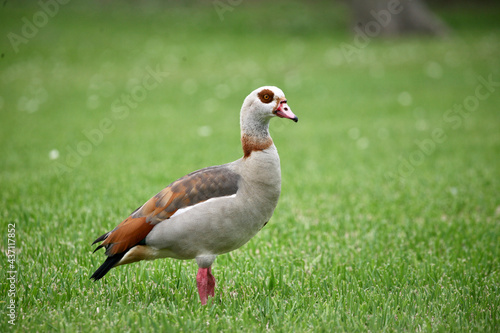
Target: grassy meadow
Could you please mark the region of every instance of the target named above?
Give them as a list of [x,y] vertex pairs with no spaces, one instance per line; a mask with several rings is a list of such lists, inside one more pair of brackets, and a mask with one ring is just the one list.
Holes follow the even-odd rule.
[[[177,331],[386,332],[498,332],[500,328],[500,87],[500,8],[462,7],[437,11],[454,31],[448,38],[413,37],[399,40],[370,40],[361,46],[347,30],[349,12],[329,1],[226,2],[225,12],[211,2],[136,6],[128,4],[70,2],[52,10],[45,23],[39,2],[4,2],[0,11],[0,132],[1,306],[0,331],[129,332]],[[273,118],[270,131],[281,155],[282,195],[272,220],[254,239],[237,251],[218,257],[212,268],[217,281],[216,297],[201,307],[196,288],[196,262],[169,259],[138,263],[114,269],[97,283],[88,279],[105,258],[102,252],[92,254],[92,240],[113,227],[163,187],[190,171],[240,158],[239,111],[245,95],[261,85],[275,85],[283,89],[299,123]]]

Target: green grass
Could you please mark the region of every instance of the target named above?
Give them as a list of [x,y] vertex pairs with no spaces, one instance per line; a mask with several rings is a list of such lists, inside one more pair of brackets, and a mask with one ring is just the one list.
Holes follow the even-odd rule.
[[[9,32],[20,33],[24,17],[31,18],[39,9],[36,4],[23,7],[7,1],[1,10],[0,109],[0,161],[2,253],[8,251],[8,223],[15,223],[18,280],[16,286],[16,327],[8,325],[7,306],[10,302],[7,257],[2,255],[0,331],[207,331],[445,331],[500,331],[500,86],[472,112],[451,122],[443,118],[447,111],[476,93],[480,76],[500,82],[500,44],[499,9],[456,9],[441,14],[456,27],[454,35],[446,39],[413,38],[393,41],[373,41],[349,62],[343,56],[340,45],[354,41],[345,28],[347,12],[325,1],[305,5],[300,2],[243,3],[219,18],[210,1],[203,6],[173,5],[140,8],[68,4],[15,53],[6,37]],[[128,265],[113,270],[97,284],[88,278],[104,259],[102,253],[92,254],[91,242],[166,185],[186,173],[202,167],[229,162],[240,157],[238,114],[243,99],[250,91],[265,83],[282,87],[300,123],[273,119],[271,132],[281,155],[283,184],[280,202],[270,223],[242,249],[219,257],[212,268],[217,279],[216,296],[205,308],[199,304],[195,280],[197,268],[194,261],[161,260]],[[136,89],[148,72],[148,67],[170,73],[127,114],[113,112],[113,103]],[[429,141],[437,127],[445,134],[425,155],[415,142]],[[92,145],[84,134],[101,127],[104,118],[108,131]],[[92,150],[78,161],[67,160],[78,147]],[[60,158],[51,161],[48,154],[56,148]],[[405,103],[405,92],[411,95],[411,104]]]

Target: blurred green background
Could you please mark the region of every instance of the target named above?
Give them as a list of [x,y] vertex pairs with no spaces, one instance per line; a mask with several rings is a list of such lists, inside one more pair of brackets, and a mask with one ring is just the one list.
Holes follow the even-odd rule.
[[[97,331],[110,327],[122,331],[184,330],[305,331],[498,331],[500,315],[499,269],[500,215],[500,5],[490,2],[472,4],[441,2],[430,8],[450,28],[447,36],[360,37],[351,31],[351,9],[344,3],[329,1],[219,1],[38,2],[4,1],[0,6],[0,171],[3,254],[8,251],[8,224],[15,224],[17,280],[15,298],[9,297],[8,256],[2,260],[2,306],[16,299],[16,326],[8,324],[7,309],[0,324],[1,331]],[[270,223],[246,247],[218,258],[213,268],[218,283],[213,303],[201,308],[195,292],[196,263],[165,260],[135,264],[113,270],[103,280],[93,284],[88,278],[104,259],[103,253],[91,255],[91,242],[168,184],[190,171],[240,158],[239,109],[247,93],[264,84],[281,87],[300,122],[272,120],[271,133],[281,156],[283,184],[281,200]]]

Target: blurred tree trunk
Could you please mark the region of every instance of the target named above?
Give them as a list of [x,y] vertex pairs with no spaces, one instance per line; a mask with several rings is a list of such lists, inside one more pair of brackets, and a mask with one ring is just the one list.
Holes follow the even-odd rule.
[[398,36],[408,34],[421,34],[437,36],[444,36],[450,31],[443,21],[431,12],[423,0],[346,0],[352,11],[353,15],[353,27],[356,32],[362,31],[366,34],[372,37],[381,36]]

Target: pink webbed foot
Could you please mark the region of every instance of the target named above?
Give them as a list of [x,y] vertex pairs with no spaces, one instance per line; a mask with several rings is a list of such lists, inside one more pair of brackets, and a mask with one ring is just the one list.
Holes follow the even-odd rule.
[[197,275],[197,286],[200,298],[202,305],[207,305],[208,296],[214,297],[215,283],[215,278],[211,272],[211,267],[206,268],[199,268]]

